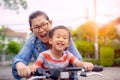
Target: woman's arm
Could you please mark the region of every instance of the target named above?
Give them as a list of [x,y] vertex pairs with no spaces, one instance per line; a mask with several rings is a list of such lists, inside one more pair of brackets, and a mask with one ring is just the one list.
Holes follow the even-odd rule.
[[82,61],[82,57],[76,47],[72,39],[72,37],[70,41],[70,46],[68,48],[69,51],[76,57],[80,60]]
[[[20,79],[20,76],[18,75],[17,69],[21,68],[22,65],[23,65],[23,67],[25,68],[27,64],[27,66],[30,60],[31,60],[32,54],[33,52],[32,52],[32,42],[31,39],[27,40],[27,41],[21,51],[19,52],[19,54],[16,55],[13,60],[13,62],[12,62],[12,73],[15,78],[15,79]],[[16,66],[16,64],[18,65]],[[19,66],[20,64],[21,66]],[[16,68],[18,68],[16,69]]]

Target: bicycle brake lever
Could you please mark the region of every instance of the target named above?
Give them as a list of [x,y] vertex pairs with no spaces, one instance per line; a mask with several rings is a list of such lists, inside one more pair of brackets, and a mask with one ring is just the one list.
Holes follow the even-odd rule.
[[96,72],[89,72],[91,73],[87,73],[86,76],[99,75],[97,76],[103,77],[103,74]]
[[101,77],[103,77],[103,74],[96,72],[92,72],[88,73],[84,71],[81,71],[80,76],[87,77],[88,76],[97,75]]
[[80,76],[87,77],[87,76],[86,72],[82,71],[80,75]]
[[95,65],[92,71],[96,71],[97,72],[92,72],[88,73],[86,73],[90,71],[85,70],[84,66],[81,70],[80,76],[87,77],[87,76],[96,75],[103,77],[103,75],[99,73],[98,72],[103,70],[103,66],[99,66]]
[[85,69],[86,68],[82,68],[81,71],[80,76],[86,77],[87,75]]

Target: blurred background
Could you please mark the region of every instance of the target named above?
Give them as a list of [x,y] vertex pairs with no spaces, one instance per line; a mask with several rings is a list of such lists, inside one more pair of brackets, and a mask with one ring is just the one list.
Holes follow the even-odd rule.
[[[30,14],[35,11],[38,10],[44,11],[50,18],[53,22],[53,27],[57,25],[64,25],[68,27],[72,34],[73,39],[75,42],[75,44],[83,58],[84,61],[88,61],[98,65],[102,65],[106,67],[120,67],[120,4],[120,0],[0,0],[0,69],[4,71],[5,66],[6,68],[6,72],[8,68],[10,71],[7,76],[9,77],[13,76],[11,74],[11,64],[12,60],[14,57],[20,50],[23,46],[26,40],[28,39],[31,34],[29,27],[28,19]],[[0,75],[3,74],[0,71]],[[3,77],[6,75],[2,75]],[[8,79],[10,80],[10,78],[6,78]],[[3,80],[1,77],[0,79]]]

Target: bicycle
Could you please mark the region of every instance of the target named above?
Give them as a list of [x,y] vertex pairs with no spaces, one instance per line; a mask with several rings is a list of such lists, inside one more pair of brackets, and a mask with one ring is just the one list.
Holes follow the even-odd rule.
[[103,66],[97,66],[95,65],[92,71],[93,72],[88,73],[86,73],[90,71],[86,71],[83,67],[70,67],[63,69],[64,68],[55,69],[51,69],[47,70],[40,68],[38,68],[36,72],[34,74],[30,74],[33,76],[27,80],[41,79],[51,79],[49,80],[53,79],[51,80],[57,80],[59,76],[60,80],[73,80],[74,78],[74,74],[73,76],[74,73],[72,72],[77,71],[81,71],[80,76],[86,77],[89,76],[96,74],[94,75],[104,76],[101,74],[97,72],[99,72],[103,71]]

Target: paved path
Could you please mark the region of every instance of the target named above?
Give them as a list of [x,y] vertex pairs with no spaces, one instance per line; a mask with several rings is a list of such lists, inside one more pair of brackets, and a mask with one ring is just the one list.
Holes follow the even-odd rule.
[[[101,72],[99,73],[103,74],[103,77],[102,77],[95,75],[87,77],[81,77],[80,75],[79,80],[120,80],[120,67],[104,67],[104,70]],[[11,67],[1,67],[0,65],[0,80],[14,80],[14,79],[11,73]]]
[[11,67],[5,66],[0,66],[0,80],[14,80],[13,75],[12,77],[12,72]]
[[82,80],[120,80],[120,67],[111,67],[113,68],[109,67],[104,67],[104,70],[102,72],[98,72],[104,75],[102,76],[104,77],[101,77],[97,75],[90,76],[86,77],[81,77],[80,75],[79,79]]

